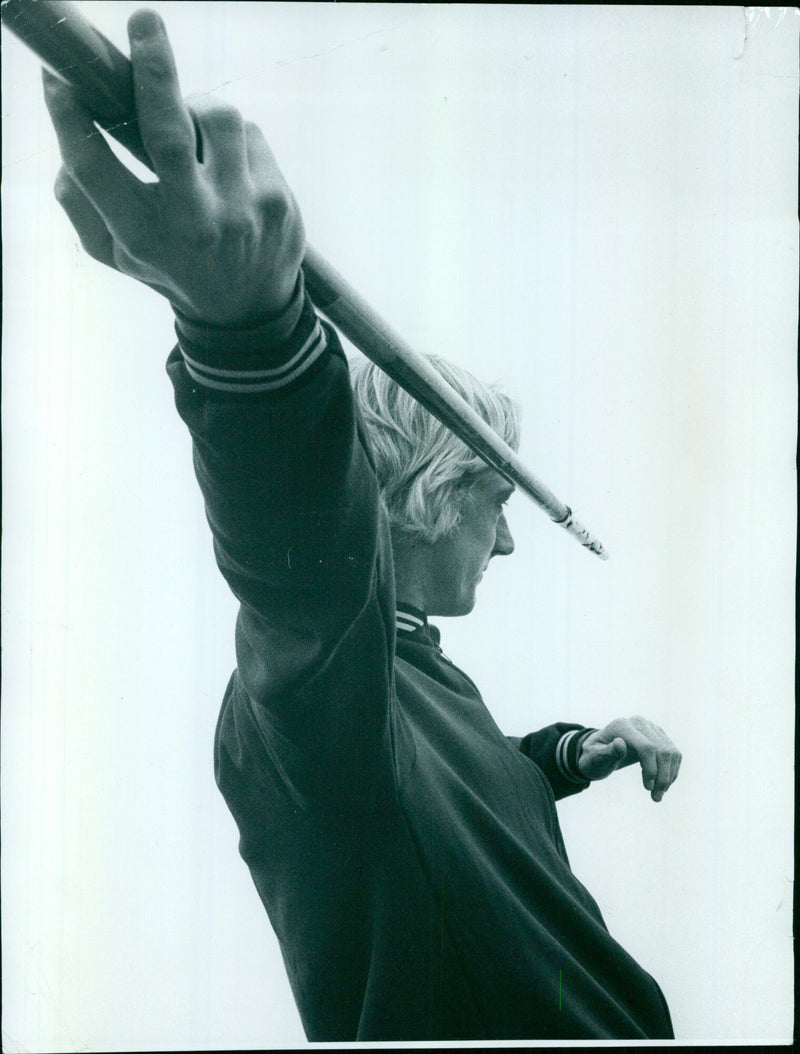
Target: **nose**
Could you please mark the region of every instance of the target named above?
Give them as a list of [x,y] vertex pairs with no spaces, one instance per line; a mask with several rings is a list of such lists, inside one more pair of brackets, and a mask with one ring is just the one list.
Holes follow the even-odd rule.
[[495,542],[492,555],[509,555],[514,552],[515,545],[514,540],[508,525],[505,514],[501,514],[497,524]]

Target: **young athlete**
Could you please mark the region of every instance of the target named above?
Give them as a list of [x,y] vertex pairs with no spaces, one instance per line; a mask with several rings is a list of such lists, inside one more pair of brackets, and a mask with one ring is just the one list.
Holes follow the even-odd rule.
[[[468,614],[490,559],[514,551],[503,506],[512,488],[375,368],[362,363],[351,373],[334,330],[321,323],[302,287],[303,227],[296,205],[260,132],[232,109],[210,102],[189,110],[181,99],[170,46],[158,15],[142,10],[129,23],[138,118],[159,182],[143,185],[113,155],[67,87],[46,75],[46,95],[64,161],[56,191],[89,254],[167,296],[175,311],[178,344],[167,362],[179,412],[193,436],[195,472],[203,492],[218,565],[240,603],[236,632],[237,664],[224,698],[216,736],[216,778],[240,829],[240,848],[276,932],[309,1040],[652,1039],[672,1037],[668,1008],[657,984],[609,935],[596,903],[570,870],[553,802],[624,765],[639,762],[645,787],[658,802],[679,773],[680,755],[663,731],[642,718],[616,719],[599,731],[562,723],[514,740],[500,733],[473,682],[444,656],[428,616]],[[437,368],[512,446],[518,441],[517,414],[509,399],[437,359]]]

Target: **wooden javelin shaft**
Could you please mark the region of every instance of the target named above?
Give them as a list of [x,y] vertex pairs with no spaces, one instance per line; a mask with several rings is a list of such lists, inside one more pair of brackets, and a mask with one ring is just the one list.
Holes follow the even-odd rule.
[[[435,370],[426,357],[411,349],[350,285],[314,248],[307,244],[303,264],[306,287],[316,307],[331,320],[354,345],[416,399],[480,457],[528,495],[556,522],[602,559],[608,558],[602,544],[574,519],[570,509],[524,465],[518,456]],[[137,121],[130,61],[67,0],[1,0],[3,23],[20,38],[52,72],[72,86],[97,123],[127,148],[131,154],[152,170],[153,166],[142,141]]]
[[303,267],[309,292],[316,306],[365,354],[456,434],[473,450],[506,478],[529,494],[556,523],[568,519],[570,511],[548,488],[529,471],[515,452],[439,374],[426,357],[411,348],[316,250],[307,245]]

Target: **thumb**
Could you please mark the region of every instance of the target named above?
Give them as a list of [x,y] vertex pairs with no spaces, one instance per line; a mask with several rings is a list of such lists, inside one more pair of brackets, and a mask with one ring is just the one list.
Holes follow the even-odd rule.
[[609,742],[602,742],[599,737],[592,740],[587,739],[578,761],[578,768],[587,779],[601,779],[606,777],[616,770],[622,763],[627,750],[624,740],[617,736]]
[[600,757],[605,763],[613,766],[612,770],[620,766],[624,760],[627,754],[627,747],[625,741],[619,737],[615,737],[612,741],[598,748]]
[[627,746],[624,740],[620,737],[616,737],[609,745],[610,750],[612,751],[617,759],[621,761],[627,756]]

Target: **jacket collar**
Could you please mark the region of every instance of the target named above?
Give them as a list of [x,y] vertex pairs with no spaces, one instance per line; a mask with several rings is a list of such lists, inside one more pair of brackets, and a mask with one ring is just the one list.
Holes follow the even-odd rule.
[[396,609],[396,631],[398,639],[422,643],[431,644],[438,648],[440,637],[439,630],[428,623],[427,617],[423,611],[406,603],[398,603]]

